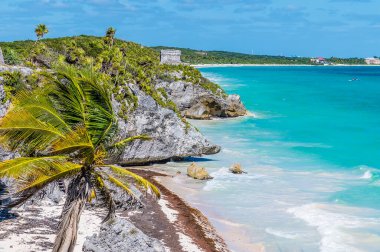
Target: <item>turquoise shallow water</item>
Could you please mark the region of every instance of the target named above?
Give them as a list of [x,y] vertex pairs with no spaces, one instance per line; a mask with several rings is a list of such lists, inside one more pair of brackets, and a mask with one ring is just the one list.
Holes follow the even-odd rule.
[[[198,204],[205,206],[203,210],[220,219],[213,222],[219,228],[238,227],[246,234],[250,243],[263,245],[267,251],[379,251],[380,242],[380,67],[225,67],[223,68],[200,68],[203,75],[217,82],[229,93],[237,93],[253,116],[238,119],[218,120],[210,122],[194,122],[209,139],[223,147],[222,152],[201,163],[210,169],[215,178],[202,186],[203,194],[197,196]],[[235,162],[241,163],[249,173],[238,177],[228,173],[228,167]],[[231,247],[237,251],[245,251],[238,245],[239,239],[227,239]]]

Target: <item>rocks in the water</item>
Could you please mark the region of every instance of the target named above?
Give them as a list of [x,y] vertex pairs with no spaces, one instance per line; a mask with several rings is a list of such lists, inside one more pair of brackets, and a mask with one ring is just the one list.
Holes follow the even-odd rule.
[[239,174],[246,173],[245,170],[244,172],[240,164],[236,163],[235,165],[234,163],[230,169],[231,172],[235,174]]
[[[198,131],[192,125],[186,125],[177,115],[173,110],[161,106],[150,96],[145,93],[135,85],[129,85],[129,88],[138,99],[138,105],[136,109],[128,114],[128,120],[118,119],[118,126],[119,130],[118,137],[121,139],[131,136],[140,135],[144,134],[150,136],[152,140],[137,140],[130,143],[114,158],[115,162],[124,164],[137,163],[146,163],[155,161],[166,160],[172,158],[194,156],[198,156],[219,153],[220,147],[212,144]],[[120,110],[121,104],[114,100],[113,103],[116,113]]]
[[114,252],[118,251],[131,252],[164,252],[165,250],[164,246],[160,242],[159,240],[149,237],[127,220],[120,218],[114,218],[116,219],[107,222],[102,225],[99,234],[95,234],[87,238],[83,246],[82,251],[87,252]]
[[234,117],[246,115],[247,112],[238,95],[228,95],[222,94],[222,89],[217,92],[213,92],[205,88],[200,85],[180,80],[181,81],[174,81],[170,82],[159,80],[156,84],[156,88],[162,88],[166,91],[168,98],[175,103],[183,115],[192,119],[210,119],[213,117]]
[[187,175],[195,179],[202,180],[212,179],[212,178],[204,167],[201,167],[194,163],[192,163],[187,169]]

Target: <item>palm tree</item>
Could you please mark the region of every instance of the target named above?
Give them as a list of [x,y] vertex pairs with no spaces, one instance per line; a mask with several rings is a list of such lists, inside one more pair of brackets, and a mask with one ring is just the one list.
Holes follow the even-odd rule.
[[50,84],[41,89],[30,91],[24,90],[17,93],[12,101],[12,106],[4,118],[0,119],[0,144],[7,149],[21,153],[22,157],[0,163],[0,178],[5,177],[14,179],[17,192],[12,195],[12,200],[7,206],[8,208],[21,205],[43,188],[49,184],[65,178],[71,179],[62,213],[61,220],[53,251],[73,251],[75,244],[80,216],[86,203],[94,198],[105,203],[108,208],[108,214],[103,221],[111,220],[115,214],[115,205],[109,188],[111,184],[123,189],[133,198],[136,198],[129,186],[122,178],[126,176],[136,181],[139,188],[146,190],[156,196],[160,196],[159,190],[147,180],[123,168],[105,163],[108,153],[115,148],[119,148],[136,139],[148,139],[147,135],[135,136],[119,141],[114,141],[116,120],[113,111],[106,77],[90,69],[78,70],[71,66],[60,66],[56,71],[55,76],[49,76]]
[[44,24],[39,24],[35,29],[35,33],[37,37],[37,40],[39,40],[43,38],[43,36],[49,32],[47,26]]
[[114,38],[116,31],[113,27],[109,27],[106,32],[106,38],[112,48],[114,42]]

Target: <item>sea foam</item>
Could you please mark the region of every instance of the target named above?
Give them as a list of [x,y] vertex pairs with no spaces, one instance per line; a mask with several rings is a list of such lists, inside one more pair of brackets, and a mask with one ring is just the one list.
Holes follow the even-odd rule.
[[[321,204],[313,203],[287,209],[287,212],[304,221],[309,225],[315,227],[321,236],[320,247],[320,252],[343,252],[347,251],[354,252],[362,250],[354,245],[360,243],[353,234],[355,229],[364,229],[370,226],[376,226],[380,225],[379,219],[360,217],[343,213],[351,212],[349,207],[327,205]],[[380,237],[376,237],[378,241]]]

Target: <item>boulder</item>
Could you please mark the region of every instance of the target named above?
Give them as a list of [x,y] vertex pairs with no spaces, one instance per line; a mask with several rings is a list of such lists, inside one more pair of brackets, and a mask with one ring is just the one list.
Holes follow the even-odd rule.
[[116,218],[101,225],[99,234],[95,234],[91,236],[86,238],[83,246],[82,251],[87,252],[114,252],[118,251],[131,252],[164,252],[165,250],[164,246],[162,245],[160,241],[154,238],[150,237],[145,234],[131,223],[125,219],[120,218]]
[[187,175],[195,179],[202,180],[212,179],[212,178],[204,167],[201,167],[196,164],[194,162],[188,167],[187,171]]
[[[138,107],[127,115],[128,119],[126,121],[120,118],[118,120],[118,124],[119,132],[117,138],[122,139],[127,137],[145,134],[151,137],[151,140],[137,140],[130,143],[119,153],[113,156],[114,162],[125,164],[147,163],[151,162],[191,156],[198,156],[219,153],[220,147],[211,143],[197,130],[193,126],[185,124],[173,110],[161,106],[150,96],[145,93],[136,85],[128,85],[131,91],[138,99]],[[117,115],[120,108],[121,104],[114,100],[113,105]]]
[[236,163],[235,165],[234,163],[230,169],[231,172],[235,174],[240,174],[245,173],[247,172],[244,172],[240,164]]
[[214,117],[235,117],[247,115],[247,112],[238,95],[228,95],[223,94],[221,89],[214,93],[210,90],[206,89],[200,85],[181,80],[177,81],[172,81],[156,80],[156,88],[163,88],[167,94],[168,98],[176,104],[183,116],[193,119],[202,119],[200,120],[210,119]]

